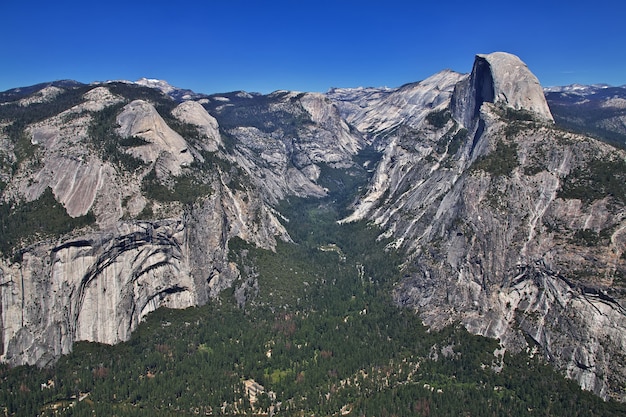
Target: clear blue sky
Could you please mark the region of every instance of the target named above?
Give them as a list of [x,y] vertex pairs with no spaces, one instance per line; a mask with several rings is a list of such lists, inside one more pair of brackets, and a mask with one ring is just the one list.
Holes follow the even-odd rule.
[[506,51],[518,55],[538,77],[544,86],[586,83],[626,84],[626,2],[616,0],[572,1],[466,1],[332,0],[254,1],[244,0],[62,1],[0,0],[0,91],[60,79],[73,79],[84,82],[118,79],[135,80],[142,77],[165,79],[173,85],[205,93],[239,90],[269,92],[279,89],[323,92],[332,87],[385,86],[393,87],[423,79],[443,69],[470,72],[475,53]]

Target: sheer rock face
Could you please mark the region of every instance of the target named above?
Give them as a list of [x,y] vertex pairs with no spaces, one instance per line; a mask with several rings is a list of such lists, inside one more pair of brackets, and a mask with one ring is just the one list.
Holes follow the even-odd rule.
[[118,223],[115,229],[80,235],[57,244],[43,242],[27,249],[20,264],[0,263],[0,283],[2,290],[2,359],[11,364],[31,364],[44,365],[69,352],[74,341],[85,340],[112,344],[126,340],[144,316],[159,307],[182,308],[205,303],[225,289],[237,285],[239,271],[227,260],[228,240],[236,235],[269,250],[275,244],[275,238],[289,239],[285,230],[256,194],[234,193],[226,187],[214,184],[220,191],[196,203],[188,212],[169,219]]
[[[453,117],[440,127],[425,120],[416,126],[403,126],[390,136],[381,161],[366,194],[356,203],[354,213],[344,221],[367,219],[379,225],[395,246],[409,251],[405,277],[393,291],[396,303],[415,310],[427,324],[437,328],[459,321],[473,333],[498,338],[507,349],[536,349],[584,388],[604,397],[624,398],[620,388],[626,380],[623,351],[626,345],[625,292],[623,277],[626,271],[626,208],[623,200],[606,191],[585,202],[566,191],[590,174],[599,160],[622,166],[626,153],[596,140],[555,129],[543,98],[536,98],[538,85],[523,64],[505,53],[477,57],[473,72],[456,85],[448,103]],[[512,120],[507,108],[526,111],[525,120]],[[589,182],[589,189],[602,189],[602,185]]]
[[[304,151],[313,163],[323,162],[332,165],[337,168],[345,168],[352,165],[351,156],[358,152],[363,146],[363,142],[360,137],[353,134],[349,126],[341,117],[337,108],[328,101],[327,97],[321,94],[307,93],[301,97],[300,102],[303,108],[308,114],[314,124],[301,135],[307,139],[303,143],[305,147]],[[334,142],[332,146],[328,146],[330,141]]]
[[[326,97],[320,94],[277,91],[261,99],[238,93],[233,98],[215,97],[211,105],[217,118],[227,119],[230,123],[222,128],[236,141],[227,157],[247,174],[250,183],[263,190],[267,199],[273,204],[290,195],[305,197],[323,197],[328,193],[318,182],[322,165],[338,169],[353,167],[352,156],[366,145],[361,134],[355,131],[343,120],[337,107]],[[232,112],[238,117],[231,122]]]
[[21,265],[3,265],[3,283],[8,291],[3,291],[3,312],[4,360],[12,364],[27,363],[44,365],[60,354],[69,353],[73,341],[82,340],[115,343],[126,339],[142,317],[159,306],[184,307],[192,305],[195,300],[195,290],[183,261],[180,242],[183,230],[179,221],[124,225],[114,234],[85,235],[81,240],[73,240],[51,248],[46,245],[39,245],[25,253]]
[[[351,156],[363,145],[361,136],[353,134],[334,105],[318,94],[281,93],[255,104],[274,123],[297,127],[288,134],[280,126],[274,130],[245,125],[229,128],[230,148],[226,149],[218,121],[198,102],[185,102],[176,106],[170,114],[196,133],[184,137],[167,124],[152,102],[128,99],[111,93],[111,86],[106,84],[86,90],[76,106],[27,126],[24,133],[31,139],[32,156],[21,161],[15,174],[3,171],[6,187],[0,190],[4,201],[36,201],[48,187],[72,218],[93,212],[97,223],[63,236],[31,240],[31,244],[20,249],[21,260],[15,263],[7,253],[0,263],[0,359],[13,365],[26,364],[45,365],[71,350],[73,342],[81,340],[115,343],[126,340],[144,316],[160,306],[182,308],[207,303],[227,288],[235,288],[235,294],[245,294],[236,265],[228,261],[229,241],[236,236],[261,248],[272,249],[278,240],[291,240],[271,204],[289,195],[322,197],[327,193],[317,182],[321,163],[342,167],[351,166]],[[90,132],[99,111],[112,112],[111,106],[118,106],[110,130],[117,133],[117,152],[133,155],[143,162],[134,170],[108,159]],[[160,187],[176,192],[177,184],[187,178],[210,190],[189,203],[156,199],[147,188],[147,175],[154,171]],[[15,148],[8,139],[0,136],[0,155],[16,162]],[[63,92],[43,92],[32,100],[63,98]],[[16,104],[23,107],[28,100]],[[247,301],[239,296],[239,304]]]
[[[475,168],[466,169],[460,174],[436,168],[431,170],[394,166],[391,171],[409,171],[404,180],[418,185],[399,197],[391,206],[375,212],[375,220],[396,236],[395,243],[413,250],[415,272],[408,275],[395,290],[394,297],[399,304],[415,309],[429,325],[438,328],[454,321],[461,321],[471,332],[500,339],[506,348],[516,350],[529,348],[534,343],[549,360],[579,382],[582,387],[606,398],[620,391],[611,381],[626,379],[622,353],[626,342],[625,300],[623,285],[620,280],[626,270],[623,254],[626,247],[626,209],[608,196],[588,203],[562,196],[561,191],[570,174],[595,157],[612,159],[615,149],[576,135],[563,135],[544,125],[531,132],[510,138],[519,164],[507,175]],[[485,142],[485,155],[495,152],[505,126],[500,121],[487,125],[480,140]],[[602,242],[593,243],[576,239],[584,233],[607,235]],[[406,220],[406,212],[418,212],[410,221]],[[529,347],[524,335],[534,341]],[[560,141],[562,146],[548,145]]]
[[496,52],[489,54],[480,54],[476,56],[472,72],[465,80],[456,86],[451,108],[456,119],[466,127],[471,129],[473,121],[477,120],[481,105],[486,102],[493,103],[519,110],[525,110],[534,114],[537,118],[547,121],[554,121],[544,95],[543,90],[537,78],[519,58],[514,55],[502,52]]
[[358,130],[364,133],[379,146],[383,146],[387,143],[384,138],[391,137],[395,129],[401,126],[416,127],[420,125],[428,114],[437,110],[447,109],[456,84],[468,76],[449,70],[444,70],[420,82],[408,84],[396,89],[382,88],[333,89],[327,94],[337,105],[345,119]]

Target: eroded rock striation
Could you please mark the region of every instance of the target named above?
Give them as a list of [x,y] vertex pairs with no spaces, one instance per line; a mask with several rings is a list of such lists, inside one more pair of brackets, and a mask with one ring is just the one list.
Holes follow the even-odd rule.
[[119,132],[122,137],[139,137],[147,143],[129,147],[127,152],[147,163],[154,163],[159,159],[163,168],[173,175],[180,175],[182,167],[191,163],[194,159],[189,152],[188,145],[183,137],[167,125],[154,107],[149,103],[142,100],[135,100],[125,106],[122,112],[118,115],[116,120],[119,125]]

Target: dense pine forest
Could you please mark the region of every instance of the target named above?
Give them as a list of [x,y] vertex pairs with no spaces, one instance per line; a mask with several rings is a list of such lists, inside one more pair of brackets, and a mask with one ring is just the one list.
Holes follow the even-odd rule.
[[424,327],[416,313],[394,306],[389,295],[399,276],[400,255],[386,246],[375,227],[362,223],[340,225],[336,222],[341,214],[337,210],[346,178],[335,178],[333,196],[323,200],[292,199],[282,204],[289,221],[286,225],[295,243],[279,243],[275,252],[258,249],[236,239],[230,242],[232,261],[237,263],[242,274],[240,282],[208,305],[179,311],[160,309],[150,314],[128,342],[113,346],[84,342],[76,343],[73,353],[44,369],[32,367],[1,368],[0,411],[9,416],[178,416],[182,415],[389,416],[613,416],[626,414],[624,404],[605,402],[565,379],[531,352],[502,353],[498,341],[471,335],[455,323],[438,332]]

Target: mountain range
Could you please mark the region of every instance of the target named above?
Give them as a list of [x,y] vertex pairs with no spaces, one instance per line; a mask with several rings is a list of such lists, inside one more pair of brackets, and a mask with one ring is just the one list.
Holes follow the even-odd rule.
[[[445,70],[422,81],[395,88],[335,88],[324,94],[280,90],[266,95],[241,91],[207,95],[176,88],[160,80],[112,81],[87,84],[59,81],[0,92],[0,253],[0,359],[10,365],[50,365],[72,350],[74,342],[87,341],[114,344],[128,340],[141,321],[159,307],[180,309],[228,300],[243,309],[258,305],[287,310],[294,308],[306,287],[327,285],[327,276],[306,284],[294,275],[289,278],[296,289],[283,285],[273,289],[245,258],[251,248],[275,252],[278,245],[299,245],[301,240],[287,230],[296,212],[284,208],[299,201],[319,201],[315,212],[335,213],[337,225],[365,224],[389,250],[403,256],[389,295],[393,304],[416,315],[434,331],[458,322],[471,333],[499,340],[501,351],[536,353],[582,387],[605,399],[625,400],[626,357],[626,88],[601,85],[543,89],[528,67],[515,55],[498,52],[476,56],[470,75]],[[336,241],[327,241],[320,250],[342,253]]]

